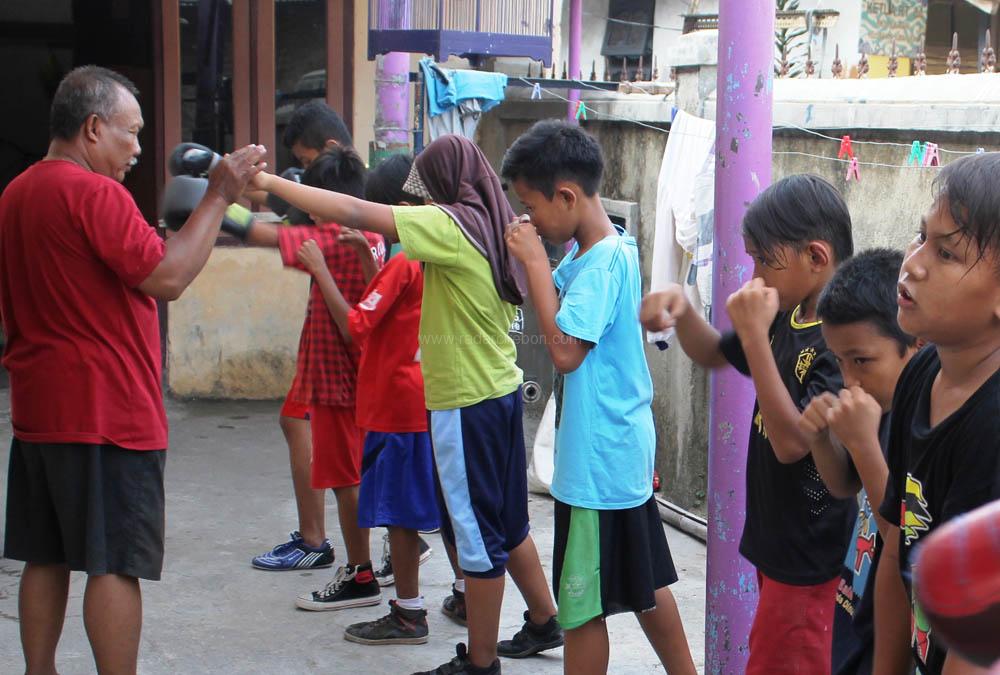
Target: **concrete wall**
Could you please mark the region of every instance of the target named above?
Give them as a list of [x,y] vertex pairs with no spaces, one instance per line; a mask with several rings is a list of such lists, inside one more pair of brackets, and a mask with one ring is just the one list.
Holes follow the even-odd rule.
[[168,306],[167,384],[171,393],[179,397],[253,399],[276,399],[285,395],[294,376],[297,347],[308,295],[308,275],[297,271],[283,269],[277,250],[266,249],[217,247],[204,270],[179,300]]

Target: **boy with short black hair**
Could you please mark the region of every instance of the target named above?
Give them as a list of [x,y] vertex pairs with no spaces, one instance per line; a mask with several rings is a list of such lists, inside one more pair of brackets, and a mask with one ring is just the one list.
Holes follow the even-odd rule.
[[[677,578],[652,490],[655,435],[651,405],[653,391],[640,328],[635,319],[641,297],[641,279],[636,241],[608,219],[597,191],[603,174],[603,156],[596,140],[577,126],[557,121],[541,121],[516,140],[505,155],[502,170],[529,214],[507,227],[506,242],[512,254],[526,266],[530,294],[549,353],[558,372],[556,386],[556,458],[551,491],[555,499],[555,543],[553,585],[565,634],[564,670],[568,673],[606,673],[610,654],[605,617],[627,611],[635,612],[650,642],[668,673],[695,673],[679,613],[669,587]],[[553,274],[539,234],[557,247],[576,241]]]
[[826,343],[839,365],[845,388],[838,394],[827,392],[813,399],[803,414],[800,427],[809,438],[813,458],[830,494],[840,498],[857,497],[859,510],[837,593],[833,627],[833,671],[834,675],[870,675],[873,671],[874,643],[874,578],[883,547],[880,532],[886,525],[877,523],[871,504],[881,505],[888,475],[885,455],[893,394],[901,372],[916,351],[916,340],[901,330],[896,317],[897,280],[903,257],[900,251],[873,248],[854,257],[842,264],[822,293],[817,309]]
[[[985,673],[946,648],[931,629],[912,592],[912,555],[923,538],[946,522],[1000,496],[1000,281],[1000,193],[995,189],[1000,179],[1000,152],[964,157],[944,167],[935,182],[934,200],[903,263],[898,284],[899,325],[904,331],[928,342],[901,374],[894,401],[888,453],[889,479],[880,513],[889,523],[885,552],[877,577],[876,673],[893,672],[888,660],[912,649],[919,673]],[[881,616],[905,615],[912,610],[911,639],[899,639],[898,633],[881,631]],[[898,565],[889,560],[889,554],[898,554]]]
[[834,499],[824,486],[811,455],[807,439],[798,426],[803,410],[816,395],[843,388],[835,359],[826,348],[816,310],[817,300],[838,265],[853,254],[851,220],[845,203],[832,185],[817,176],[797,175],[780,180],[758,195],[745,214],[743,228],[746,252],[754,260],[754,276],[725,303],[734,330],[721,334],[690,308],[680,286],[676,284],[645,297],[640,318],[647,330],[657,331],[675,327],[683,350],[696,362],[711,369],[730,364],[753,379],[757,397],[752,419],[747,460],[746,519],[739,552],[757,568],[760,595],[750,637],[747,673],[829,672],[831,660],[831,629],[835,594],[856,510],[854,501]]

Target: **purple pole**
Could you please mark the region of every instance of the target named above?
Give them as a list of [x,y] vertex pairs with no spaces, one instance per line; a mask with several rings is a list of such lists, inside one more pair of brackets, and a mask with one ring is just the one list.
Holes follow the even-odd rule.
[[[752,261],[746,256],[740,228],[748,204],[771,182],[772,142],[772,84],[775,17],[774,0],[720,0],[717,111],[713,304],[713,324],[721,331],[732,326],[724,310],[726,298],[752,277]],[[737,552],[745,518],[745,466],[754,394],[752,381],[729,368],[712,373],[708,486],[709,527],[706,608],[706,673],[744,673],[748,654],[748,638],[757,598],[757,583],[754,568]]]
[[[375,142],[369,157],[369,164],[376,166],[391,153],[409,151],[409,134],[405,130],[409,128],[409,83],[408,79],[410,58],[408,53],[392,52],[379,57],[376,66],[376,108],[374,130]],[[379,26],[388,29],[400,30],[410,28],[410,1],[394,2],[390,0],[379,0]]]
[[[568,62],[568,76],[571,81],[580,78],[580,70],[582,34],[582,0],[570,0],[570,16]],[[569,100],[567,115],[568,120],[575,123],[577,119],[576,115],[580,98],[580,92],[576,88],[569,91]]]

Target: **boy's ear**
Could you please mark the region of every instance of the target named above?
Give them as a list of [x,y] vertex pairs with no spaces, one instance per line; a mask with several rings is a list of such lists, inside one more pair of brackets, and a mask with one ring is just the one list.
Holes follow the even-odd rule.
[[331,138],[326,140],[324,146],[324,150],[330,150],[341,145],[337,140]]
[[832,249],[827,241],[813,240],[807,246],[805,251],[813,268],[818,270],[832,265],[834,259]]
[[578,197],[575,191],[566,185],[564,184],[560,186],[557,186],[554,197],[557,200],[562,202],[569,211],[575,207]]

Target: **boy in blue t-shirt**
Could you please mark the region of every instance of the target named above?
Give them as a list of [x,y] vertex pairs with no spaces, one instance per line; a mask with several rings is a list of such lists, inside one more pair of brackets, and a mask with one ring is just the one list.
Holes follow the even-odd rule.
[[[668,673],[695,673],[678,610],[668,586],[677,579],[652,489],[655,436],[651,405],[653,391],[637,315],[642,292],[636,241],[610,222],[597,193],[603,170],[603,156],[597,141],[577,126],[552,120],[539,122],[517,140],[506,153],[501,171],[529,213],[507,227],[506,241],[510,251],[526,268],[531,299],[558,375],[556,387],[556,458],[551,491],[556,500],[553,584],[565,633],[565,672],[607,672],[609,647],[605,617],[619,612],[635,611],[649,640]],[[538,233],[555,245],[577,240],[553,274]]]

